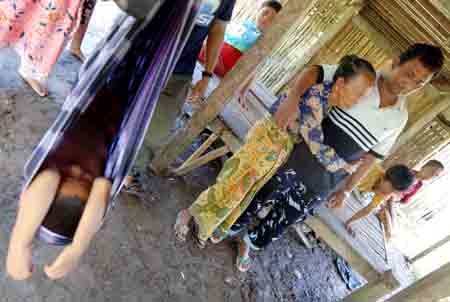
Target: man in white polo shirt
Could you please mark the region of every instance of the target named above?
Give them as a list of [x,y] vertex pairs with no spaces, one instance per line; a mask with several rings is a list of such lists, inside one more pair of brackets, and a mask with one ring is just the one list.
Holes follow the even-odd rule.
[[[355,173],[351,175],[333,176],[334,180],[326,187],[322,182],[328,182],[316,172],[318,165],[303,160],[301,155],[293,156],[293,160],[299,165],[306,167],[304,177],[309,177],[310,181],[326,199],[331,194],[329,206],[334,207],[340,207],[355,185],[365,176],[376,159],[384,159],[389,153],[406,124],[408,119],[408,113],[406,103],[406,96],[423,87],[442,67],[444,58],[440,48],[425,44],[414,44],[399,56],[393,60],[391,73],[378,73],[376,85],[364,99],[352,108],[347,110],[336,108],[332,109],[328,118],[324,120],[323,125],[328,144],[334,147],[340,156],[350,161],[359,161],[359,167]],[[287,101],[284,102],[275,116],[278,125],[284,129],[294,117],[299,100],[306,90],[317,83],[332,79],[337,66],[333,65],[318,65],[305,69],[289,92]]]

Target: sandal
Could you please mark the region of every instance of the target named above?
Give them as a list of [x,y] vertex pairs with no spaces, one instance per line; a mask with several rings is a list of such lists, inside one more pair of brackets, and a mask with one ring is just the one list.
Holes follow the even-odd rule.
[[191,221],[191,217],[188,210],[186,208],[185,210],[181,210],[177,215],[176,222],[174,226],[174,229],[176,240],[180,242],[185,242],[186,238],[190,231],[190,229],[189,225]]
[[29,78],[19,71],[19,74],[25,82],[27,84],[41,97],[45,97],[48,96],[48,90],[46,86],[41,83],[37,80],[30,78]]
[[127,193],[132,195],[141,196],[145,191],[140,180],[140,174],[138,173],[134,173],[131,175],[126,176],[123,187],[123,192]]
[[241,244],[245,244],[245,241],[241,239],[242,240],[236,241],[233,243],[233,247],[235,251],[236,255],[236,264],[235,262],[236,267],[240,272],[244,273],[248,271],[250,269],[251,265],[251,259],[249,255],[250,253],[250,249],[251,248],[247,247],[247,252],[243,255],[242,256],[240,250]]
[[206,247],[207,243],[207,241],[200,239],[198,233],[199,233],[199,229],[197,225],[197,224],[194,223],[194,228],[193,226],[194,231],[193,235],[194,234],[193,238],[195,243],[199,249],[204,249]]

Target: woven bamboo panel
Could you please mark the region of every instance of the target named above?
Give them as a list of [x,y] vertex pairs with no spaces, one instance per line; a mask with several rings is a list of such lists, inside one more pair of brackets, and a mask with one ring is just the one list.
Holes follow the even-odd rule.
[[404,51],[410,44],[420,42],[425,42],[441,46],[444,50],[446,59],[443,74],[448,79],[450,79],[450,19],[440,10],[428,0],[394,0],[374,0],[368,2],[366,7],[362,10],[361,15],[366,19],[380,32],[397,48]]
[[336,1],[328,0],[317,0],[311,2],[304,14],[281,40],[263,65],[259,67],[258,79],[267,87],[275,93],[295,75],[300,67],[310,60],[315,53],[314,49],[330,31],[333,28],[339,27],[349,15],[358,12],[361,6],[361,1],[343,0]]
[[[342,57],[349,54],[354,54],[367,59],[373,64],[376,69],[379,69],[388,61],[389,57],[385,51],[379,47],[370,39],[368,34],[360,29],[352,23],[348,23],[338,34],[309,61],[308,65],[321,64],[337,64]],[[294,78],[280,89],[280,91],[284,91],[289,88],[295,78]]]
[[432,122],[417,133],[413,138],[403,145],[383,163],[383,167],[388,167],[394,164],[402,163],[410,167],[414,167],[425,159],[428,158],[438,150],[450,142],[450,133],[448,127],[437,118],[435,118]]

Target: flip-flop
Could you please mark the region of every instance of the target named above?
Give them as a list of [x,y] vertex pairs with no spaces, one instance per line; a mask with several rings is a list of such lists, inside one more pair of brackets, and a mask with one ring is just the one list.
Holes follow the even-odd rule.
[[198,234],[199,232],[199,228],[195,222],[193,225],[193,238],[196,245],[199,249],[203,249],[206,248],[207,242],[207,241],[200,239]]
[[39,81],[32,79],[30,79],[23,74],[23,73],[19,71],[19,74],[23,80],[29,87],[33,89],[33,91],[37,93],[40,97],[44,97],[48,96],[48,90],[45,86],[44,88],[40,82],[39,84]]
[[250,268],[251,264],[252,261],[251,260],[248,253],[246,256],[241,256],[240,253],[240,242],[238,241],[234,241],[232,244],[234,250],[236,254],[236,261],[235,263],[237,270],[243,273],[247,273]]
[[187,217],[186,219],[186,212],[184,212],[188,210],[181,210],[177,215],[176,222],[174,226],[175,238],[176,236],[177,241],[181,242],[185,242],[188,235],[190,231],[190,227],[189,226],[190,222],[189,220],[186,224]]

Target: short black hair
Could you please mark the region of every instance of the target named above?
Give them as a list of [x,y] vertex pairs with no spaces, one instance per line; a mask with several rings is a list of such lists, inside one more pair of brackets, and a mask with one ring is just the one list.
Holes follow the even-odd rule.
[[422,43],[417,43],[412,45],[405,51],[399,56],[400,64],[404,63],[417,58],[425,67],[434,73],[438,72],[442,69],[444,62],[444,57],[442,49],[439,47],[428,44]]
[[338,66],[333,78],[333,82],[336,82],[338,78],[349,79],[363,72],[366,72],[376,78],[376,72],[374,68],[370,62],[355,55],[346,55],[339,61]]
[[435,160],[431,160],[427,162],[426,162],[423,167],[432,167],[432,168],[444,170],[444,166],[441,161]]
[[400,191],[404,191],[408,189],[413,183],[415,179],[415,176],[411,169],[404,165],[398,164],[400,165],[395,165],[386,170],[385,175],[385,180],[389,181],[395,190]]
[[282,10],[283,6],[279,1],[273,0],[271,1],[266,1],[262,3],[261,8],[263,8],[268,7],[273,9],[278,13]]
[[54,200],[42,224],[46,228],[54,233],[73,239],[77,228],[82,216],[85,207],[85,203],[81,199],[77,197],[61,197]]

